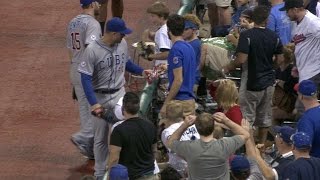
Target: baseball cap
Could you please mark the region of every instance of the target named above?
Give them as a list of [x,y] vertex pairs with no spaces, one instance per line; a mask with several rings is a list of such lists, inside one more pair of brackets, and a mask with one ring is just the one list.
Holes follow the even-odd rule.
[[239,172],[243,171],[251,169],[250,168],[250,164],[248,160],[245,156],[239,155],[235,155],[231,161],[230,163],[231,171],[234,172]]
[[185,23],[185,29],[199,29],[199,27],[194,23],[192,21],[186,20]]
[[296,130],[291,127],[287,126],[275,126],[274,128],[274,132],[278,134],[279,134],[279,135],[283,140],[285,142],[288,144],[292,144],[291,137],[296,131]]
[[123,34],[129,34],[133,31],[132,30],[126,27],[124,20],[118,17],[113,17],[113,18],[109,20],[106,24],[106,30],[107,30],[111,32],[117,32]]
[[298,149],[307,149],[311,148],[311,140],[310,136],[303,132],[298,132],[296,133],[291,136],[291,140],[292,140],[294,146]]
[[303,3],[304,4],[303,0],[285,0],[285,4],[284,7],[283,7],[278,10],[282,11],[286,11],[292,8],[297,8],[304,7]]
[[317,94],[317,89],[316,85],[313,81],[309,80],[305,80],[301,81],[298,85],[297,83],[294,87],[294,90],[300,93],[305,96],[313,96]]
[[241,14],[241,16],[251,19],[252,19],[253,14],[253,10],[251,9],[248,9],[244,10]]
[[80,0],[80,3],[81,7],[90,5],[91,4],[97,0]]
[[109,173],[109,179],[112,180],[127,180],[129,179],[128,175],[128,171],[127,167],[124,166],[120,164],[115,164],[117,165],[112,166]]

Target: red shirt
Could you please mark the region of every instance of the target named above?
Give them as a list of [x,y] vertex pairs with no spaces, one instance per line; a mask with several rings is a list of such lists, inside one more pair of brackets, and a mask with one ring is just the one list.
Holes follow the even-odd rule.
[[[228,117],[231,120],[239,125],[241,125],[242,120],[243,118],[242,113],[240,109],[240,106],[238,105],[236,105],[230,108],[229,109],[225,114],[227,118]],[[217,111],[218,112],[223,112],[223,109],[222,108],[218,108]]]

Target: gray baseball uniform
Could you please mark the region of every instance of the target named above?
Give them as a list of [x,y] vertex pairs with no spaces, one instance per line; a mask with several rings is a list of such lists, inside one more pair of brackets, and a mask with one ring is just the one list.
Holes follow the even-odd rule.
[[82,142],[82,145],[86,147],[92,151],[93,143],[93,124],[90,120],[90,116],[89,105],[84,92],[81,82],[80,73],[77,71],[80,60],[83,54],[84,50],[88,44],[101,37],[101,30],[100,25],[97,20],[93,17],[89,15],[85,14],[80,14],[71,20],[68,26],[67,31],[67,47],[71,51],[73,56],[71,61],[70,74],[71,82],[75,90],[79,105],[80,121],[80,131],[72,135],[77,141]]
[[[120,98],[124,96],[125,92],[124,83],[125,85],[125,80],[124,76],[126,63],[129,59],[128,55],[127,42],[123,39],[121,43],[118,44],[114,47],[108,47],[102,40],[98,40],[92,43],[88,46],[84,52],[83,59],[79,66],[78,71],[81,73],[92,76],[92,86],[95,91],[95,95],[99,104],[101,104],[104,108],[109,110],[114,108]],[[105,172],[106,162],[108,151],[108,134],[109,130],[108,123],[100,118],[93,116],[90,117],[94,123],[94,144],[95,166],[95,176],[103,176]],[[107,90],[116,90],[112,93],[100,93],[96,90]]]

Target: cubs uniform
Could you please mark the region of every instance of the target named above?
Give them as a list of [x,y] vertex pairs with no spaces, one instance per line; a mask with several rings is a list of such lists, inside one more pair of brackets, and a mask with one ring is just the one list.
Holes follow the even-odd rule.
[[[125,79],[124,74],[126,69],[131,72],[137,74],[142,74],[143,69],[133,64],[129,59],[127,45],[126,41],[123,38],[120,43],[110,47],[101,40],[97,40],[89,45],[86,49],[83,55],[83,61],[79,64],[78,70],[81,74],[82,83],[88,100],[90,105],[101,104],[103,108],[109,111],[114,109],[120,98],[124,96],[125,92],[124,83],[125,85]],[[95,167],[95,176],[99,177],[104,175],[106,167],[106,162],[108,151],[108,134],[109,130],[108,126],[108,122],[95,116],[91,116],[91,119],[94,124],[94,145]],[[85,79],[89,77],[91,82],[86,84]],[[94,93],[90,94],[89,90],[94,91]]]
[[89,106],[84,92],[81,84],[80,75],[77,70],[80,60],[83,55],[84,50],[88,44],[101,37],[101,30],[99,24],[95,18],[87,14],[80,14],[71,20],[68,26],[67,31],[67,47],[71,53],[72,57],[70,69],[70,74],[71,82],[75,90],[79,105],[80,121],[80,131],[72,135],[72,140],[75,141],[79,145],[92,154],[93,132],[93,125],[90,120],[90,115]]

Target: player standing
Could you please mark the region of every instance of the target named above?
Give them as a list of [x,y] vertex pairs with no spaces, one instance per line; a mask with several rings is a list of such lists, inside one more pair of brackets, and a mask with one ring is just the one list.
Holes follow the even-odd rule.
[[127,28],[124,21],[122,19],[115,17],[108,21],[105,28],[106,30],[103,38],[95,41],[88,46],[85,51],[83,60],[79,66],[78,70],[81,74],[82,83],[86,96],[91,107],[91,112],[96,116],[91,116],[91,120],[94,124],[94,144],[95,166],[95,175],[98,179],[102,179],[106,170],[106,162],[108,151],[108,134],[109,130],[107,121],[100,118],[106,110],[112,110],[115,106],[121,97],[123,97],[125,93],[125,87],[124,89],[125,79],[124,75],[125,70],[138,75],[146,74],[142,68],[136,65],[129,59],[127,43],[123,38],[124,38],[126,34],[130,34],[132,30]]
[[93,125],[90,119],[90,115],[89,106],[81,84],[80,74],[78,73],[77,69],[84,50],[88,44],[101,37],[101,31],[100,26],[98,22],[94,17],[94,13],[99,9],[99,4],[91,0],[80,0],[80,3],[83,10],[82,14],[79,15],[72,19],[69,24],[67,30],[67,47],[69,50],[69,56],[71,60],[70,76],[73,87],[79,104],[80,122],[80,131],[72,135],[71,141],[79,148],[81,153],[88,157],[89,159],[93,159]]

